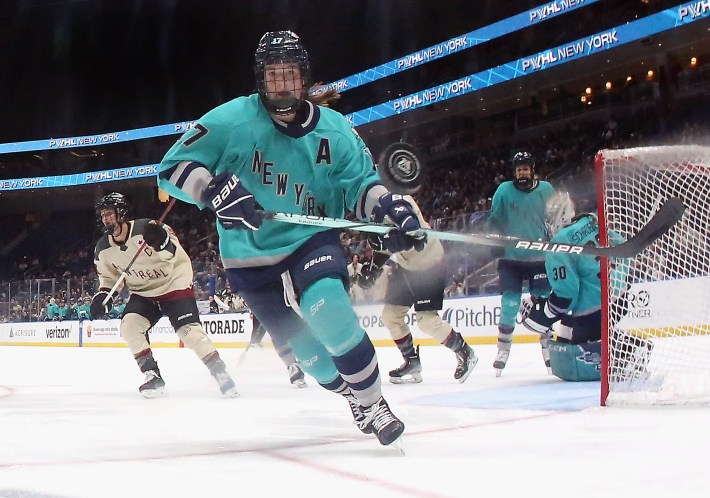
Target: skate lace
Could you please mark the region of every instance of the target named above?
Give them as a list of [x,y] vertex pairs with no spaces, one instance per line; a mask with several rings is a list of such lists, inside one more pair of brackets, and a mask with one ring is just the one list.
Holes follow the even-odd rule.
[[357,399],[352,395],[344,395],[349,404],[356,424],[358,428],[362,429],[367,426],[369,422],[367,417],[363,411],[362,407]]
[[467,363],[469,355],[467,350],[465,348],[460,351],[456,353],[458,363],[458,367],[461,368]]
[[302,372],[298,364],[294,363],[288,365],[288,371],[291,381],[303,377]]
[[155,379],[159,378],[159,376],[155,371],[151,370],[145,372],[145,382],[147,383]]
[[380,429],[396,419],[395,418],[386,405],[382,401],[378,401],[373,407],[367,417],[367,418],[378,433]]

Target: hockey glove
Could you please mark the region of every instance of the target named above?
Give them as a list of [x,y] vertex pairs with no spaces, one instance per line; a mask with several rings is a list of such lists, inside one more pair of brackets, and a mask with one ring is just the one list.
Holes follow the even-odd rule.
[[532,295],[529,297],[524,297],[521,302],[516,319],[516,323],[523,323],[524,320],[529,317],[530,313],[531,313],[538,302],[538,298]]
[[107,291],[99,291],[93,296],[90,308],[91,319],[101,319],[107,316],[113,305],[113,298],[110,296],[105,306],[103,302],[109,294]]
[[426,234],[411,234],[398,229],[393,229],[383,236],[381,236],[382,244],[386,250],[392,253],[401,252],[414,248],[419,252],[424,249],[426,241]]
[[261,208],[256,202],[252,194],[245,188],[234,174],[224,171],[212,179],[203,193],[202,200],[207,206],[215,212],[218,220],[225,229],[245,229],[258,230],[263,220],[263,215],[257,210]]
[[171,243],[170,236],[166,229],[155,223],[148,223],[145,228],[143,234],[143,238],[146,244],[158,251],[166,249],[169,245]]
[[360,271],[360,275],[358,280],[358,284],[364,289],[372,287],[376,281],[381,275],[383,270],[380,266],[376,265],[371,261],[364,263]]
[[[551,308],[547,299],[541,298],[536,298],[535,300],[531,299],[529,305],[531,310],[523,310],[524,302],[521,306],[520,312],[522,319],[522,324],[528,329],[539,334],[545,334],[552,326],[556,322],[562,317]],[[522,314],[527,311],[527,316]]]
[[398,252],[407,250],[414,247],[418,251],[423,250],[426,240],[426,234],[417,232],[422,229],[413,207],[402,195],[394,194],[388,192],[379,198],[379,203],[373,210],[373,218],[376,223],[384,223],[386,218],[398,227],[385,234],[382,238],[382,244],[389,252]]

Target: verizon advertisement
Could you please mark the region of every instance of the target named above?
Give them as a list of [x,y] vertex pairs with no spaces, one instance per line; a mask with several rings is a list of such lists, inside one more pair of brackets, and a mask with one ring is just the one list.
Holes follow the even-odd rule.
[[71,321],[65,322],[40,322],[18,323],[8,323],[0,324],[0,345],[33,345],[56,346],[78,346],[80,342],[79,322]]

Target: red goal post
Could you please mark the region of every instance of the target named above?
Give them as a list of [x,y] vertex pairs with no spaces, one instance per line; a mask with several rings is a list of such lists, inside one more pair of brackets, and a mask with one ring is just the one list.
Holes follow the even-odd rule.
[[621,260],[602,259],[602,369],[601,405],[710,403],[710,146],[675,145],[599,151],[595,161],[598,196],[601,244],[608,245],[610,231],[628,239],[647,223],[661,204],[671,197],[681,197],[687,210],[680,221],[665,234],[634,258]]

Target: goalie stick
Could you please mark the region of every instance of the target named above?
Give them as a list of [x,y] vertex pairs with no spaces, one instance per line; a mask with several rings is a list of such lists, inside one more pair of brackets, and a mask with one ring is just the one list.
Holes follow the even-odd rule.
[[[590,255],[614,258],[632,258],[668,231],[682,216],[685,210],[685,206],[680,198],[675,197],[667,200],[640,231],[624,243],[614,246],[602,247],[575,245],[523,239],[509,236],[493,234],[470,234],[447,232],[430,229],[421,229],[417,232],[441,240],[500,247],[507,247],[533,251]],[[348,229],[371,233],[385,234],[394,228],[388,225],[331,218],[267,211],[262,211],[265,219],[286,223],[334,228]]]
[[[128,272],[138,257],[142,252],[146,245],[145,239],[144,239],[135,254],[127,266],[122,272],[118,279],[102,302],[102,306],[106,306],[108,302],[117,291],[118,288],[126,277]],[[175,203],[177,198],[172,198],[170,202],[160,217],[156,222],[161,226],[165,218]]]

